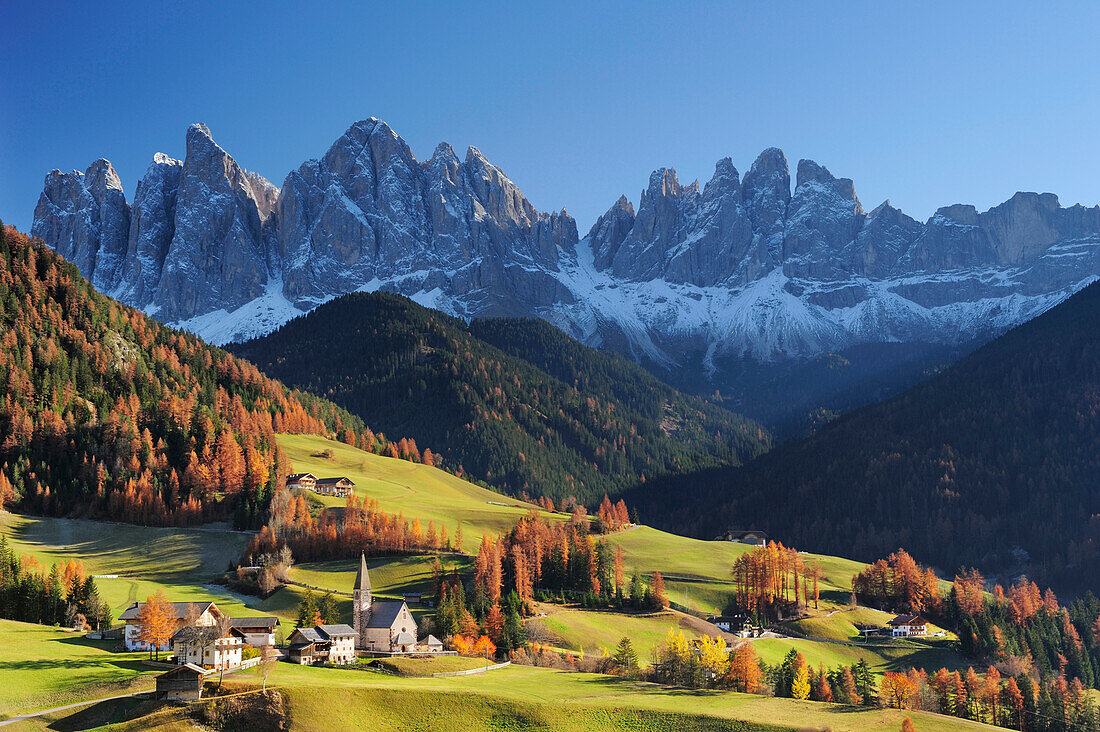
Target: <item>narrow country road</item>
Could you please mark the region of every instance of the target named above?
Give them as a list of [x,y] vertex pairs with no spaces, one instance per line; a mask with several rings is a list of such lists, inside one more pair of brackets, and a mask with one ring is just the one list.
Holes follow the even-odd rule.
[[129,693],[108,697],[88,700],[21,715],[4,720],[0,720],[0,727],[29,719],[57,712],[106,701],[117,700],[144,694],[152,693],[155,689],[149,688]]

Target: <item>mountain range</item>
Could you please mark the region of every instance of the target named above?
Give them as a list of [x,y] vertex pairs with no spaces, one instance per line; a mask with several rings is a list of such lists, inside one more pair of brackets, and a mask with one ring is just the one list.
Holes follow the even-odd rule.
[[866,344],[959,344],[997,334],[1050,308],[1100,275],[1100,207],[1062,206],[1053,194],[1020,193],[984,213],[962,204],[945,206],[921,223],[886,202],[866,212],[852,182],[807,159],[798,162],[792,191],[788,160],[776,147],[762,152],[743,176],[726,157],[706,184],[680,184],[674,169],[653,172],[636,206],[622,195],[583,237],[568,212],[540,213],[504,173],[472,146],[461,161],[449,145],[441,143],[428,161],[418,162],[407,145],[385,122],[372,118],[353,124],[325,153],[288,174],[280,188],[239,166],[201,124],[188,128],[183,162],[158,152],[128,203],[110,162],[98,159],[83,173],[50,171],[35,212],[32,232],[71,261],[100,289],[167,322],[220,344],[256,337],[336,296],[355,291],[393,291],[457,317],[538,316],[585,343],[622,352],[653,368],[717,383],[730,358],[766,364],[804,360]]

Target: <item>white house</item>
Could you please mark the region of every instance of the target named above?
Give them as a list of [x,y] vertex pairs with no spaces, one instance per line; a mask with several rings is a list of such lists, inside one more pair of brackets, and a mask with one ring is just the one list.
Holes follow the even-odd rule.
[[899,615],[888,622],[893,637],[923,637],[927,636],[927,621],[918,615]]
[[[214,603],[209,602],[176,602],[168,604],[176,622],[177,629],[190,625],[199,626],[213,626],[223,615]],[[120,620],[125,622],[124,639],[125,646],[129,651],[149,650],[148,644],[140,641],[140,627],[138,620],[143,603],[134,602],[118,616]],[[160,646],[159,650],[166,651],[171,649],[171,641]]]
[[217,626],[188,626],[179,629],[172,637],[171,641],[177,664],[193,664],[202,668],[215,670],[235,668],[241,665],[243,653],[243,639],[240,634],[232,631],[222,632]]

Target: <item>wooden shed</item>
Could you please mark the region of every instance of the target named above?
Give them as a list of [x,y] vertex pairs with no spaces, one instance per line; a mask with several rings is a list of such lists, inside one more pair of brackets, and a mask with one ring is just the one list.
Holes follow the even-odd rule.
[[156,678],[156,690],[155,695],[157,699],[197,701],[201,698],[204,673],[204,669],[192,663],[186,663],[159,675]]

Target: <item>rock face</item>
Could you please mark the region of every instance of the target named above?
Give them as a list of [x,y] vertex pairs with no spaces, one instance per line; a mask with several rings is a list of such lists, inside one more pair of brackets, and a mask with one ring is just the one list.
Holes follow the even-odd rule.
[[503,172],[472,147],[462,160],[444,143],[423,163],[388,125],[374,118],[353,124],[320,159],[307,161],[287,176],[281,189],[240,167],[199,124],[188,129],[184,161],[157,153],[129,206],[108,161],[98,160],[84,173],[48,173],[32,231],[77,265],[100,289],[218,343],[259,335],[333,297],[354,290],[391,290],[464,318],[486,315],[534,315],[548,320],[589,344],[614,348],[655,365],[713,368],[718,355],[747,356],[763,362],[808,357],[862,343],[960,341],[1014,326],[1055,304],[1100,275],[1100,207],[1061,207],[1053,194],[1021,193],[984,213],[965,205],[946,206],[922,224],[886,202],[867,213],[851,183],[809,159],[798,162],[793,193],[788,159],[775,147],[762,152],[742,179],[730,158],[720,160],[706,186],[680,184],[674,169],[654,171],[636,207],[623,195],[597,220],[583,240],[567,212],[540,213]]
[[45,186],[35,210],[33,232],[80,268],[81,272],[100,290],[110,290],[117,284],[126,255],[130,222],[130,208],[125,199],[120,181],[111,164],[106,159],[99,159],[91,164],[85,173],[52,171],[46,177]]

